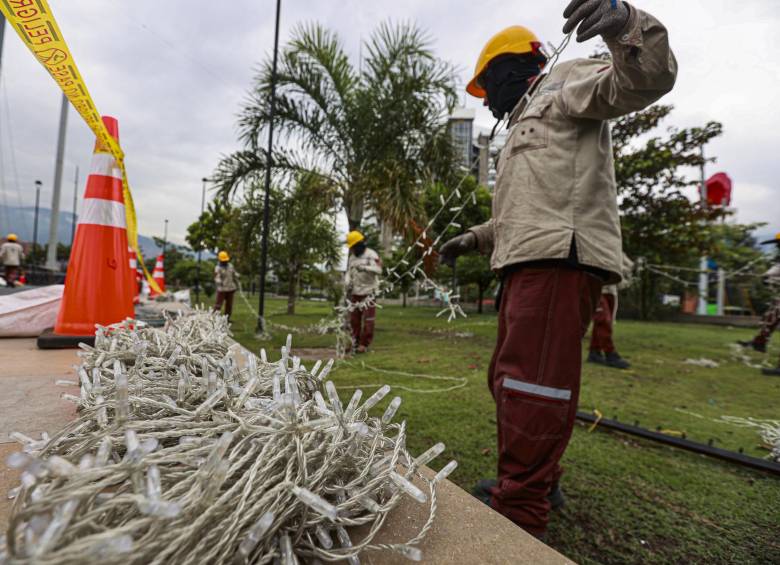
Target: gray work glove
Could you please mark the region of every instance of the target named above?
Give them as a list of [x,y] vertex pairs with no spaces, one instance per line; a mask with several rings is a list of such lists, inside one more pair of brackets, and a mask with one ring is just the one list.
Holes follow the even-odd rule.
[[630,15],[629,7],[621,0],[572,0],[562,15],[568,19],[562,31],[567,34],[579,26],[577,30],[577,42],[584,42],[600,34],[606,39],[617,36],[626,24]]
[[439,253],[442,262],[451,266],[454,265],[456,259],[460,256],[476,249],[477,247],[477,239],[473,232],[467,232],[448,241],[440,248]]

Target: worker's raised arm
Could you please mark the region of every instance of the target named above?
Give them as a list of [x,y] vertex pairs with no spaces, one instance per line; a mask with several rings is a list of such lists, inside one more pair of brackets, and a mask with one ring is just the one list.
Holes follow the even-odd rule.
[[[612,61],[583,60],[575,64],[566,79],[562,93],[564,112],[573,117],[602,120],[611,119],[646,108],[671,90],[675,84],[678,68],[676,59],[670,47],[668,33],[663,24],[653,16],[622,1],[620,8],[629,11],[623,27],[600,31],[612,56]],[[580,26],[578,40],[591,37],[582,27],[588,23],[589,17]],[[610,12],[603,12],[602,18],[608,17]],[[568,22],[565,31],[573,29]],[[605,5],[611,0],[604,0]]]

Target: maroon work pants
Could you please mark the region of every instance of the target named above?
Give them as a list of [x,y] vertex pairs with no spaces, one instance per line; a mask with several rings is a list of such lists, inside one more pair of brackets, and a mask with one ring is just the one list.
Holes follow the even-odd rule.
[[498,340],[489,371],[489,386],[497,405],[498,443],[498,485],[493,491],[491,506],[530,533],[541,536],[546,530],[550,505],[546,497],[562,474],[559,463],[571,436],[576,413],[580,384],[581,362],[581,341],[588,327],[602,288],[602,281],[585,271],[554,267],[521,269],[505,277],[499,315]]
[[15,266],[6,265],[4,268],[4,277],[9,287],[15,287],[18,279],[18,274],[21,267]]
[[593,316],[593,326],[590,346],[590,350],[606,353],[611,353],[616,350],[613,341],[613,333],[615,296],[610,294],[602,294],[599,301],[598,306]]
[[228,318],[229,321],[232,315],[232,314],[235,291],[217,291],[216,300],[214,308],[215,311],[220,312],[224,302],[225,308],[225,314]]
[[[354,310],[351,314],[350,320],[353,342],[355,346],[369,347],[373,340],[376,315],[376,307],[374,306],[361,310]],[[365,299],[366,295],[351,295],[351,302],[359,302]]]

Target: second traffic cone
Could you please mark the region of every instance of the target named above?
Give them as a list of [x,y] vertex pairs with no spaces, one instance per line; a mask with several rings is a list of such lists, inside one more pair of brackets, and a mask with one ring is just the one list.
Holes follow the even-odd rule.
[[166,291],[165,283],[164,266],[164,256],[165,255],[161,254],[157,257],[154,269],[152,273],[152,278],[157,284],[161,292],[157,292],[152,288],[150,292],[150,297],[158,296]]
[[139,285],[138,272],[137,255],[135,251],[132,247],[128,247],[130,276],[130,282],[133,293],[133,303],[138,304],[140,300],[139,293]]
[[[95,148],[67,271],[65,289],[53,334],[41,336],[38,341],[39,347],[69,347],[77,345],[77,338],[94,337],[96,324],[107,325],[134,317],[133,294],[130,276],[126,222],[121,173],[116,161],[109,151],[98,141]],[[118,141],[118,123],[115,118],[104,116],[103,121],[111,135]]]

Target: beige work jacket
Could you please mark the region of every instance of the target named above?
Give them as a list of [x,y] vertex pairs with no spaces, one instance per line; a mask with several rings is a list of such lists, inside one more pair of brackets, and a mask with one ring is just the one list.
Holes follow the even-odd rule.
[[232,264],[228,263],[224,267],[218,264],[215,268],[214,273],[214,279],[217,292],[231,292],[236,291],[238,287],[237,280],[237,274]]
[[20,266],[24,257],[23,248],[19,243],[13,242],[4,242],[0,247],[0,262],[5,266]]
[[608,120],[646,108],[671,90],[676,80],[677,62],[670,48],[666,29],[656,18],[632,6],[628,23],[618,37],[606,41],[613,60],[580,59],[559,63],[547,76],[536,83],[538,93],[527,110],[524,98],[511,114],[507,142],[500,155],[490,222],[470,229],[476,235],[480,252],[491,255],[491,267],[498,272],[508,266],[531,261],[568,258],[574,237],[579,264],[608,272],[608,284],[621,281],[622,248],[611,135]]
[[361,296],[373,295],[378,291],[382,272],[382,264],[379,256],[373,249],[366,249],[361,257],[357,257],[351,253],[349,254],[345,285],[350,294]]

